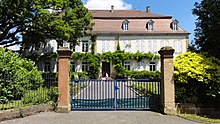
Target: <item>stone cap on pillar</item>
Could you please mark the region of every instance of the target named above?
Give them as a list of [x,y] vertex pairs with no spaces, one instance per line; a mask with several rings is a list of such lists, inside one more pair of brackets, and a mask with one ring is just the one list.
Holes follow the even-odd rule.
[[57,50],[57,51],[59,55],[59,58],[71,58],[72,51],[67,47],[62,47]]
[[169,46],[164,46],[166,47],[162,47],[158,52],[161,56],[163,58],[173,58],[173,54],[175,50],[171,47]]

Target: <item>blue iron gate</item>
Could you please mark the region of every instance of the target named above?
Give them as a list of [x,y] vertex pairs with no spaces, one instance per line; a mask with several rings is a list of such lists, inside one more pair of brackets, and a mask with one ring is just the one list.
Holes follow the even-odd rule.
[[70,83],[71,90],[70,88],[71,100],[71,109],[74,110],[93,110],[102,109],[104,110],[111,109],[115,110],[120,109],[158,109],[160,105],[160,80],[75,80]]

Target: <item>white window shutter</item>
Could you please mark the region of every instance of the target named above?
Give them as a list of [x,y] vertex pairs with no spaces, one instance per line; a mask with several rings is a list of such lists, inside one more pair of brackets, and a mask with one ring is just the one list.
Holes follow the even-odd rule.
[[182,46],[181,41],[178,41],[178,53],[181,53],[182,51]]
[[135,52],[139,51],[138,50],[138,45],[139,47],[138,40],[136,40],[135,43],[136,48]]
[[151,41],[149,41],[149,52],[153,53],[154,51],[154,43],[151,39]]
[[165,46],[169,46],[169,41],[168,40],[164,40],[165,44],[164,42]]
[[102,41],[102,52],[105,52],[105,41]]
[[102,43],[102,52],[105,52],[105,48],[106,50],[105,45],[105,40],[103,40]]
[[88,41],[88,52],[91,52],[91,45],[92,47],[91,41]]
[[164,40],[160,41],[160,48],[164,47],[164,41],[162,41]]
[[145,41],[143,40],[142,39],[141,43],[142,41],[141,46],[142,51],[140,52],[144,53],[145,51]]
[[154,53],[157,53],[157,41],[153,41],[153,47]]
[[138,40],[138,45],[137,49],[140,53],[141,51],[141,42],[142,41]]
[[151,41],[148,41],[148,49],[150,53],[151,51]]
[[177,45],[177,41],[174,41],[173,43],[173,47],[175,51],[176,54],[178,52]]
[[122,46],[122,50],[125,50],[125,41],[123,39]]
[[82,42],[80,42],[79,52],[82,52]]
[[129,47],[128,51],[131,52],[132,46],[131,47],[132,43],[131,45],[131,40],[128,41]]
[[109,40],[107,40],[105,44],[106,46],[105,45],[106,51],[107,52],[109,52]]

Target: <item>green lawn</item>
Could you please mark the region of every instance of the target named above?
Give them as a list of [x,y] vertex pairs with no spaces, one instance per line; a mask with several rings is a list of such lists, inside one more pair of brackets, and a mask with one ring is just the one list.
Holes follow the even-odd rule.
[[213,123],[220,123],[220,119],[214,119],[206,117],[199,116],[194,114],[178,114],[178,116],[188,119],[196,121],[204,122]]

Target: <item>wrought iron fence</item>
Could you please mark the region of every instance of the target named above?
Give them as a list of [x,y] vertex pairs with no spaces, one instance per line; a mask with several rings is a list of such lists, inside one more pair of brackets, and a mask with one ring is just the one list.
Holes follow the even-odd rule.
[[42,74],[43,81],[42,78],[40,82],[36,83],[37,82],[35,81],[39,79],[31,79],[26,77],[16,77],[12,75],[0,73],[0,111],[10,109],[19,108],[27,106],[39,104],[46,103],[49,101],[54,100],[56,99],[57,89],[57,75],[55,74]]

